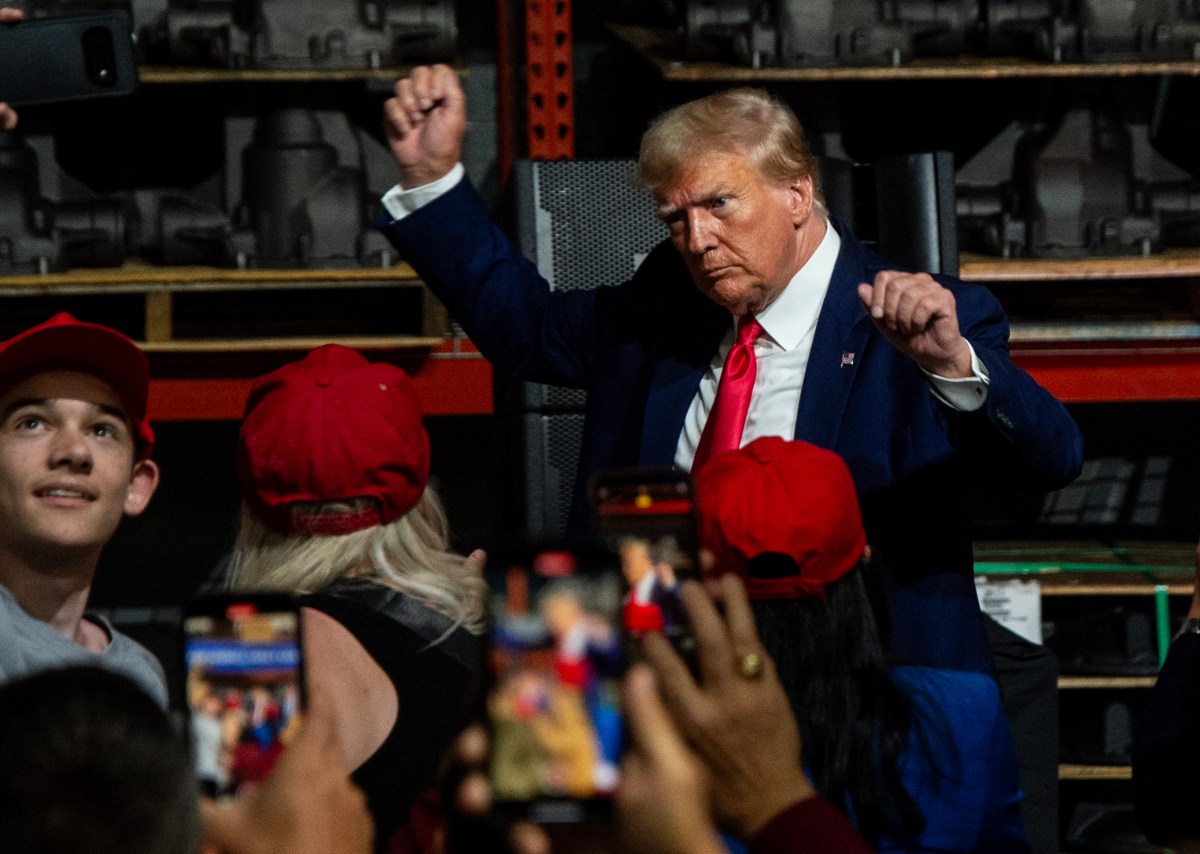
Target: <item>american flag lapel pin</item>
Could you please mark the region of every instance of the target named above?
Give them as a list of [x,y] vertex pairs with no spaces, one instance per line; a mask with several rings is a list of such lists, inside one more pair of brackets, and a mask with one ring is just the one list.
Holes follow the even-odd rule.
[[841,356],[841,361],[840,363],[841,367],[852,366],[854,363],[856,353],[852,352],[846,352],[844,351]]

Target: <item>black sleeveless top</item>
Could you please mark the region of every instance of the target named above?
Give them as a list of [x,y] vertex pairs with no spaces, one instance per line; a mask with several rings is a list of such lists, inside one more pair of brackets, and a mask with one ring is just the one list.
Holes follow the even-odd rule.
[[414,797],[434,784],[441,757],[464,724],[479,688],[483,659],[483,638],[459,627],[431,647],[451,626],[451,621],[395,589],[366,578],[341,579],[320,591],[301,598],[301,604],[329,615],[349,631],[388,676],[397,691],[399,706],[397,721],[381,746],[351,776],[364,791],[375,823],[375,850],[385,852],[396,829],[407,821]]

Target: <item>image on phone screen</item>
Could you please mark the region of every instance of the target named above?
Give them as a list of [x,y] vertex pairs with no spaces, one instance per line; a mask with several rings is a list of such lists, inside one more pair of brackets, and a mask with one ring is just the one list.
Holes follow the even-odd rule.
[[236,793],[242,785],[263,781],[298,726],[303,694],[302,653],[298,610],[287,597],[245,598],[214,597],[191,603],[184,615],[184,655],[190,731],[196,769],[203,791],[214,797]]
[[506,563],[493,573],[492,584],[496,593],[489,659],[492,681],[487,704],[493,737],[489,771],[496,801],[536,805],[526,814],[540,821],[571,821],[585,816],[587,802],[607,801],[615,795],[622,742],[622,725],[619,708],[620,680],[626,659],[620,625],[623,586],[619,572],[610,559],[582,558],[567,552],[540,552]]
[[700,576],[697,552],[697,535],[690,478],[686,473],[669,470],[631,470],[598,474],[593,481],[591,492],[594,528],[599,546],[618,560],[627,588],[622,607],[622,625],[635,639],[647,631],[661,631],[680,651],[691,654],[694,644],[679,595],[679,582]]

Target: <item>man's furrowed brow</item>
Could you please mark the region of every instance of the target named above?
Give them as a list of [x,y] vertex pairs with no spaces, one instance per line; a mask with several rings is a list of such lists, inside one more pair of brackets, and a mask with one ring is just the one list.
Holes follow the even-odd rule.
[[686,201],[681,205],[667,203],[659,204],[656,208],[656,216],[662,221],[678,215],[684,207],[707,206],[722,198],[736,197],[739,193],[731,186],[721,185],[688,197]]
[[706,204],[711,203],[721,198],[735,197],[739,194],[733,185],[719,185],[704,193],[699,201]]

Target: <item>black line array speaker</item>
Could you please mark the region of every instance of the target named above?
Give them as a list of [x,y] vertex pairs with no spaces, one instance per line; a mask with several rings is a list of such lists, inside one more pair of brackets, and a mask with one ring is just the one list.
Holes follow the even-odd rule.
[[[513,172],[518,245],[555,290],[578,290],[627,281],[654,245],[666,236],[666,228],[656,219],[650,194],[634,185],[636,162],[634,160],[518,161]],[[577,468],[586,396],[584,391],[534,383],[510,383],[496,395],[507,426],[511,431],[521,476],[516,478],[521,493],[512,504],[523,514],[518,522],[529,539],[557,539],[564,535]]]
[[516,458],[521,462],[524,473],[519,485],[522,493],[511,507],[522,512],[524,534],[533,541],[560,540],[564,535],[577,472],[584,417],[582,407],[574,410],[531,411],[511,416],[507,419],[518,441]]
[[885,259],[918,270],[957,276],[959,267],[953,156],[949,151],[899,155],[881,159],[872,163],[877,250]]
[[[665,227],[656,219],[651,194],[635,185],[636,162],[632,159],[517,162],[513,172],[518,245],[555,290],[585,289],[627,281],[650,250],[667,235]],[[819,162],[829,211],[852,228],[858,237],[897,263],[932,272],[956,273],[958,260],[954,208],[954,178],[951,154],[940,152],[897,156],[866,167],[830,159]],[[564,536],[577,468],[585,392],[535,383],[507,383],[498,376],[497,400],[503,420],[510,432],[518,473],[511,480],[520,492],[509,505],[520,510],[515,523],[529,539],[552,540]]]

